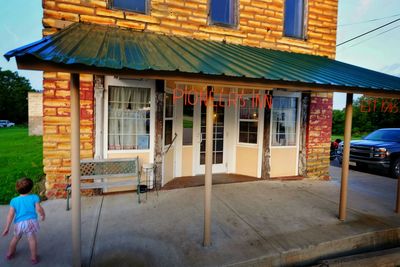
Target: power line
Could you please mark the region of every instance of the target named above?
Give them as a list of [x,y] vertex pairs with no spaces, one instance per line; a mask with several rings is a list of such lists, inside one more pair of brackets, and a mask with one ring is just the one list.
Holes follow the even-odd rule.
[[352,38],[337,45],[335,46],[338,47],[349,42],[359,38],[373,32],[378,30],[389,25],[394,23],[398,21],[400,21],[400,18],[396,19],[390,22],[378,27],[373,29],[369,31]]
[[396,29],[399,28],[400,28],[400,25],[398,25],[396,26],[391,28],[372,37],[365,40],[363,40],[355,44],[345,48],[340,51],[341,52],[345,51],[345,50],[356,46],[368,41],[381,35]]
[[359,22],[343,24],[338,25],[338,27],[344,27],[349,26],[362,24],[372,22],[381,20],[389,18],[397,17],[400,16],[400,12],[399,14],[397,14],[389,16],[378,18],[368,20]]

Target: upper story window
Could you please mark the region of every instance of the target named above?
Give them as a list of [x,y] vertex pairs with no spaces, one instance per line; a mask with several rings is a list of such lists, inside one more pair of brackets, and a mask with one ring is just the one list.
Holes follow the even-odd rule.
[[227,26],[232,26],[236,25],[236,17],[237,3],[236,5],[237,0],[211,0],[210,3],[210,20],[211,24]]
[[148,0],[112,0],[112,7],[117,9],[121,9],[125,10],[132,11],[140,13],[147,13],[147,10]]
[[305,22],[304,24],[305,4],[305,0],[285,0],[285,4],[284,25],[284,36],[298,38],[303,39],[305,30],[304,31]]

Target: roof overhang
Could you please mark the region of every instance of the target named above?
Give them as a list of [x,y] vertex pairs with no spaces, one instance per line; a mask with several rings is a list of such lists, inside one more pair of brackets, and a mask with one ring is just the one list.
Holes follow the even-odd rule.
[[175,80],[226,86],[247,87],[266,90],[274,88],[284,88],[288,90],[305,91],[358,93],[377,96],[400,97],[400,78],[369,70],[323,57],[229,44],[179,37],[168,36],[97,25],[76,23],[51,36],[47,36],[39,41],[11,51],[4,56],[8,59],[15,57],[19,69],[68,72],[73,73],[89,73],[101,75],[110,75],[127,76],[135,78]]

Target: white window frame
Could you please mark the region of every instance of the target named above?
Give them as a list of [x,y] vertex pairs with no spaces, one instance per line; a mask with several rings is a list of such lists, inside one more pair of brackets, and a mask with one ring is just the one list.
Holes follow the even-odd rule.
[[[257,119],[241,119],[240,116],[240,111],[241,107],[240,104],[240,100],[238,101],[237,112],[237,131],[236,129],[237,134],[236,143],[241,146],[255,147],[259,145],[260,141],[260,117],[262,110],[262,106],[258,107],[258,114]],[[250,143],[240,142],[240,123],[241,121],[246,122],[257,122],[257,142],[255,143]],[[246,94],[241,97],[246,98],[250,98],[250,99],[255,96],[255,94],[259,93],[261,98],[262,95],[261,92],[255,91],[253,95],[251,94]]]
[[297,147],[297,154],[299,151],[299,147],[300,139],[299,141],[300,131],[300,114],[301,108],[300,104],[301,98],[301,93],[289,92],[280,91],[274,90],[273,95],[273,97],[279,96],[284,97],[293,97],[297,98],[297,104],[296,125],[296,145],[286,146],[273,146],[272,143],[272,136],[273,134],[272,129],[272,125],[273,121],[272,116],[274,109],[273,103],[271,109],[270,130],[270,142],[269,147],[272,148],[283,148],[281,149],[288,148],[293,148]]
[[[166,94],[171,94],[172,98],[173,96],[173,91],[169,89],[166,88],[165,90],[164,101],[163,120],[163,147],[167,147],[171,144],[165,144],[165,127],[166,123],[165,123],[168,119],[168,121],[172,121],[172,140],[173,140],[175,133],[175,125],[174,120],[176,120],[176,105],[173,104],[173,108],[172,113],[173,111],[172,117],[168,118],[166,116]],[[172,143],[171,147],[173,147],[175,145]]]
[[[103,143],[104,145],[103,150],[104,154],[104,158],[108,158],[108,154],[119,154],[136,153],[134,154],[143,153],[150,153],[149,158],[151,162],[154,156],[155,124],[155,80],[139,80],[135,79],[121,78],[110,76],[105,76],[104,107],[104,126]],[[148,88],[151,90],[150,97],[150,140],[149,149],[143,149],[121,150],[108,150],[108,104],[109,86],[133,87],[144,88]]]

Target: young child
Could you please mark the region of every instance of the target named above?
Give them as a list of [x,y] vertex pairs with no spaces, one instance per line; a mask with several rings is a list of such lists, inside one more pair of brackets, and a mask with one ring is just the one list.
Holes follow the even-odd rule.
[[24,234],[27,236],[31,255],[31,260],[32,264],[36,264],[39,262],[37,254],[37,241],[36,234],[39,229],[39,225],[36,211],[40,214],[42,221],[45,219],[45,213],[39,202],[41,202],[37,194],[29,194],[33,187],[33,182],[31,179],[23,177],[16,182],[16,190],[20,195],[20,196],[13,198],[10,203],[10,207],[5,228],[2,233],[2,237],[8,234],[11,224],[14,218],[14,236],[11,241],[9,247],[8,252],[6,256],[7,260],[11,260],[15,255],[17,244]]

